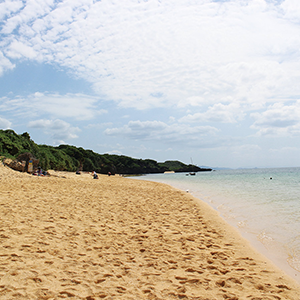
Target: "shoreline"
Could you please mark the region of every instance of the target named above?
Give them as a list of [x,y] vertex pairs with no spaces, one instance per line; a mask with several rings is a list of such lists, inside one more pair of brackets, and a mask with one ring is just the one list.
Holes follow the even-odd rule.
[[[207,205],[208,208],[217,213],[217,216],[223,220],[228,226],[232,227],[232,230],[235,231],[243,239],[248,243],[249,243],[250,247],[268,260],[293,280],[300,286],[300,272],[291,267],[288,262],[287,259],[283,258],[280,254],[273,249],[267,249],[258,239],[255,234],[250,233],[246,231],[242,228],[239,228],[235,223],[230,221],[230,219],[226,218],[219,210],[203,200],[199,195],[188,192],[195,200],[197,202],[201,205]],[[171,185],[167,184],[173,188],[178,189]],[[185,190],[177,189],[183,192]],[[162,183],[165,184],[167,183]]]
[[229,218],[226,217],[222,212],[218,210],[218,208],[213,206],[209,203],[203,200],[201,195],[197,193],[191,193],[196,200],[206,204],[212,209],[216,211],[222,219],[236,230],[241,236],[243,238],[248,241],[253,248],[275,264],[277,267],[283,271],[300,285],[300,272],[292,267],[288,262],[288,257],[286,253],[278,252],[277,249],[271,248],[273,249],[268,249],[258,238],[254,233],[249,232],[244,228],[239,226]]
[[115,176],[101,176],[95,181],[89,174],[77,175],[64,172],[53,172],[51,177],[38,177],[13,171],[0,166],[0,299],[52,299],[72,297],[72,299],[215,299],[293,299],[300,298],[300,285],[257,251],[230,225],[215,211],[207,204],[188,194],[166,184]]
[[288,262],[288,258],[285,253],[280,252],[276,251],[278,249],[268,249],[258,238],[254,233],[251,233],[241,227],[238,227],[235,222],[234,222],[222,214],[218,209],[213,207],[208,203],[207,203],[198,196],[194,195],[197,200],[202,202],[208,205],[209,207],[217,212],[220,218],[221,218],[230,226],[237,231],[240,236],[248,242],[251,246],[253,248],[258,252],[269,260],[280,269],[300,285],[300,273],[297,269],[292,268]]
[[167,182],[156,180],[152,180],[146,178],[142,180],[147,180],[155,182],[161,182],[175,188],[179,189],[180,191],[187,192],[191,195],[198,201],[207,205],[213,210],[217,212],[220,218],[221,218],[234,229],[239,233],[241,237],[245,239],[254,249],[260,253],[269,260],[280,269],[299,284],[300,284],[300,271],[299,271],[291,266],[288,261],[289,255],[282,249],[279,250],[276,246],[268,247],[261,242],[256,234],[247,230],[247,228],[242,227],[238,226],[238,222],[224,214],[224,211],[220,210],[217,204],[210,200],[211,194],[206,189],[205,195],[198,191],[197,192],[188,190],[181,184],[180,188],[174,183]]

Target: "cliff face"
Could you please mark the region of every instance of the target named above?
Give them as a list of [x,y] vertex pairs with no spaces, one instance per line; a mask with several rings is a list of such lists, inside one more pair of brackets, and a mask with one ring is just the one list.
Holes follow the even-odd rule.
[[211,171],[211,169],[205,169],[192,165],[186,165],[178,161],[167,161],[163,163],[158,163],[157,161],[149,159],[137,159],[122,155],[99,154],[82,148],[69,145],[61,145],[57,147],[42,145],[38,145],[32,140],[27,132],[20,135],[11,130],[0,130],[0,155],[12,159],[9,163],[13,168],[22,171],[28,171],[28,159],[34,160],[42,169],[46,170],[50,169],[64,171],[95,171],[98,173],[106,174],[109,172],[112,174],[135,174],[162,173],[166,171],[185,172],[190,172]]

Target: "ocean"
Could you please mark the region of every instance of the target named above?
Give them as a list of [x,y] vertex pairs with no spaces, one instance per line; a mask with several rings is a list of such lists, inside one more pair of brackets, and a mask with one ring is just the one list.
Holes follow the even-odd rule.
[[297,276],[296,280],[300,281],[300,244],[300,168],[272,168],[268,169],[249,169],[227,170],[218,170],[210,172],[198,172],[194,177],[185,173],[163,174],[152,174],[140,177],[139,179],[161,182],[166,183],[174,187],[188,192],[205,202],[218,211],[223,218],[230,224],[238,229],[242,235],[246,238],[267,257],[271,259],[282,268],[286,270],[290,267],[290,275]]

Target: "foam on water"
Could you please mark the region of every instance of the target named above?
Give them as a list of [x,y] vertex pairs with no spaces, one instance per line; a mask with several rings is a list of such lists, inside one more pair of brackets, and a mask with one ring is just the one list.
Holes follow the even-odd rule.
[[292,268],[300,272],[300,168],[280,168],[278,169],[256,169],[234,170],[224,170],[199,173],[195,176],[187,176],[183,173],[146,175],[143,179],[164,182],[182,190],[187,190],[195,196],[206,202],[219,212],[229,223],[238,228],[243,232],[254,236],[263,244],[265,248],[276,253],[287,261]]

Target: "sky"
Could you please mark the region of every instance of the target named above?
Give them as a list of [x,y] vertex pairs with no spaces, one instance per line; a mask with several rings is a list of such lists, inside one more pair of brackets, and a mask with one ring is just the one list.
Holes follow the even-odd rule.
[[11,129],[20,134],[27,131],[36,143],[55,146],[67,144],[92,150],[97,153],[109,153],[159,161],[176,160],[201,166],[239,168],[244,167],[300,167],[300,0],[82,0],[0,0],[0,129]]

